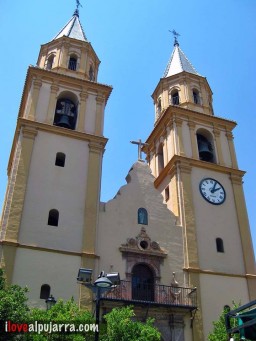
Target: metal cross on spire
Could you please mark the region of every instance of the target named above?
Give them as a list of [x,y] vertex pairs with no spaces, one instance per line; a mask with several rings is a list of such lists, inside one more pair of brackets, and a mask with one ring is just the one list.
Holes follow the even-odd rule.
[[139,145],[138,146],[138,160],[140,161],[144,161],[142,158],[142,147],[148,145],[147,143],[142,143],[141,139],[137,140],[139,141],[129,141],[133,144]]
[[79,0],[76,0],[76,9],[74,13],[74,15],[78,16],[79,18],[79,7],[83,7],[82,6]]
[[173,29],[171,32],[169,29],[169,32],[173,34],[174,38],[174,46],[176,45],[180,46],[179,45],[177,38],[178,37],[181,35]]
[[83,7],[82,6],[79,0],[76,0],[76,8],[78,11],[79,7]]

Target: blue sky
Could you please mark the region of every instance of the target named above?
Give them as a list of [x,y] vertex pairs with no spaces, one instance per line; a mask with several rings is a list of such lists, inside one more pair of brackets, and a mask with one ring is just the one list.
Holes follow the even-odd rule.
[[[234,131],[236,149],[239,167],[247,172],[244,178],[244,188],[255,249],[256,245],[255,181],[256,112],[255,105],[256,74],[255,69],[256,43],[256,0],[244,0],[118,0],[80,0],[83,6],[80,10],[80,19],[88,39],[92,44],[101,61],[98,81],[110,85],[114,88],[106,109],[104,134],[109,139],[104,156],[102,190],[102,200],[106,201],[112,198],[125,182],[125,178],[130,168],[137,158],[137,148],[128,141],[140,138],[145,141],[153,127],[154,111],[151,95],[164,71],[173,48],[173,37],[168,31],[174,29],[181,34],[179,38],[180,46],[199,73],[207,78],[213,92],[215,115],[236,121],[238,125]],[[0,72],[1,116],[0,134],[2,143],[0,169],[0,201],[3,202],[7,181],[6,170],[27,68],[29,64],[36,65],[40,45],[51,40],[73,15],[76,1],[48,0],[40,1],[0,0],[0,31],[1,49],[0,60],[2,67]]]

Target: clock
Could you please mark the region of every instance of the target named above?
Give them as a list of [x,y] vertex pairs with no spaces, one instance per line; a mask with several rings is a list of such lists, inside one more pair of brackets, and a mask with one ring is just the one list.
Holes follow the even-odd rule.
[[225,201],[226,197],[226,193],[224,188],[221,184],[221,183],[214,179],[210,178],[205,178],[200,182],[199,186],[200,192],[203,198],[208,202],[215,205],[219,205],[223,203]]

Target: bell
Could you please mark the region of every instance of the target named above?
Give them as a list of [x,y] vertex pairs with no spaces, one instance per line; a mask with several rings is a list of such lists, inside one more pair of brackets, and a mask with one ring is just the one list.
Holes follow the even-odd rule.
[[61,116],[60,120],[56,123],[56,125],[61,127],[68,128],[70,129],[71,127],[69,120],[69,116],[65,115],[61,115]]
[[212,148],[209,142],[208,141],[204,141],[200,140],[198,142],[199,158],[204,161],[212,161],[213,157]]

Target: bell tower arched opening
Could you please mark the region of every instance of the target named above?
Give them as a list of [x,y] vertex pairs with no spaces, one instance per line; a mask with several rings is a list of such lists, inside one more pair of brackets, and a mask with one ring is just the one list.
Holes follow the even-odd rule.
[[197,143],[198,147],[199,159],[203,161],[215,163],[216,162],[215,158],[214,149],[213,139],[209,132],[204,130],[199,130],[196,135],[197,137]]
[[59,98],[57,101],[55,111],[54,121],[54,125],[55,125],[69,129],[74,130],[76,126],[77,116],[77,109],[76,100],[72,94],[67,93],[63,93]]

